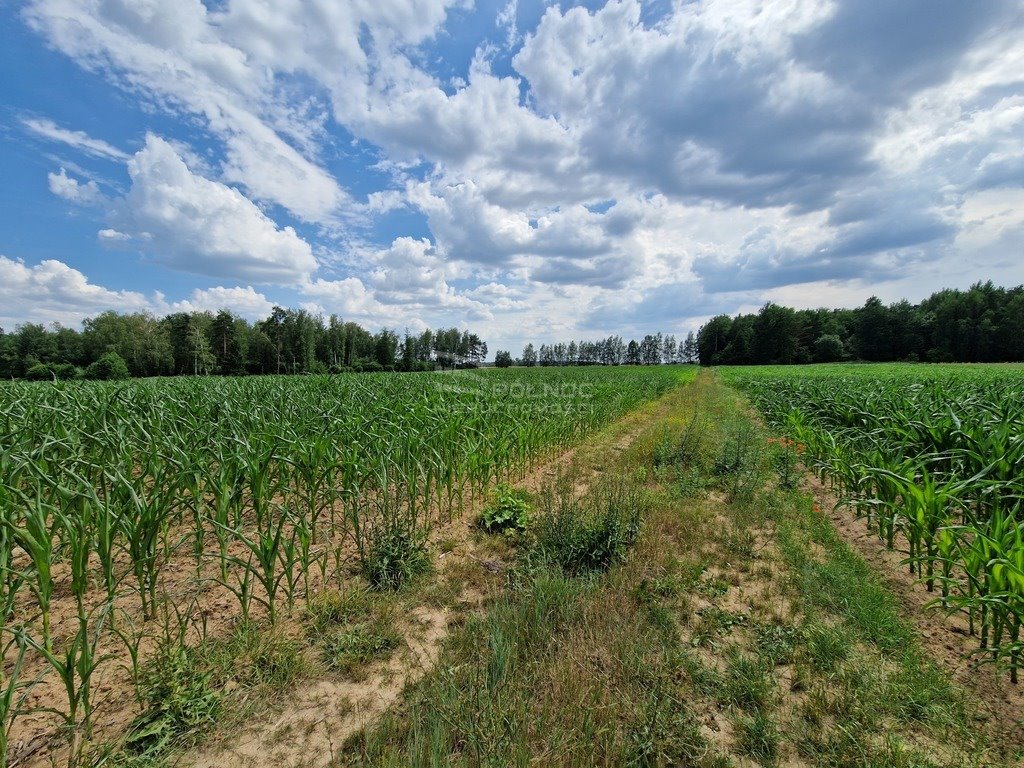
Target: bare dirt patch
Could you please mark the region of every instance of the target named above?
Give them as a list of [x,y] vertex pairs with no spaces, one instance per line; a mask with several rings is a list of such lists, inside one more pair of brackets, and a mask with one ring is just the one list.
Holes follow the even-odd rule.
[[238,768],[268,765],[310,768],[321,768],[330,764],[338,749],[348,737],[377,719],[397,701],[406,686],[416,681],[435,664],[442,642],[448,631],[449,610],[418,608],[412,611],[405,626],[406,648],[388,661],[376,665],[365,678],[355,681],[334,677],[303,685],[270,713],[249,723],[242,733],[228,743],[214,744],[189,755],[178,763],[198,768]]

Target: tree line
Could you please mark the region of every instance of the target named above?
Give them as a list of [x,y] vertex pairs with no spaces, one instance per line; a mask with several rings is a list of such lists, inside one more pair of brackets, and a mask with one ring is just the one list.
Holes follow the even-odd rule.
[[525,346],[521,357],[514,359],[508,350],[499,350],[495,357],[495,366],[506,367],[513,365],[528,366],[617,365],[647,365],[697,362],[697,344],[695,336],[691,331],[682,343],[673,336],[660,333],[646,335],[643,339],[625,342],[621,336],[612,336],[596,341],[572,341],[553,344],[542,344],[536,349],[531,342]]
[[697,355],[701,365],[786,364],[848,361],[1007,362],[1024,360],[1024,285],[1009,289],[995,286],[990,282],[973,284],[968,290],[944,289],[915,305],[905,300],[887,305],[874,296],[857,309],[829,309],[797,310],[772,303],[765,304],[757,314],[719,315],[707,322],[697,333]]
[[308,374],[345,372],[432,370],[436,367],[463,367],[479,365],[487,355],[487,345],[474,333],[454,327],[399,335],[388,328],[373,334],[355,322],[345,322],[333,314],[327,319],[306,311],[275,307],[267,318],[252,324],[228,311],[175,313],[159,318],[147,313],[120,313],[109,311],[84,321],[81,331],[55,324],[49,327],[26,322],[8,334],[0,327],[0,377],[36,379],[111,378],[175,375]]

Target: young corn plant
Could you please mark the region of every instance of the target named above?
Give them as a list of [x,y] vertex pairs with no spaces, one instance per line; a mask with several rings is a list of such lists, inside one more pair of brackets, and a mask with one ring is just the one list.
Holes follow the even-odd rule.
[[244,475],[238,449],[238,442],[231,438],[225,438],[223,443],[217,447],[217,453],[206,469],[205,486],[213,502],[206,508],[209,522],[216,540],[219,560],[220,580],[226,584],[228,580],[229,548],[236,535],[236,531],[241,530],[244,488]]
[[29,645],[19,627],[10,629],[6,627],[0,628],[0,649],[3,653],[3,658],[11,660],[0,666],[0,768],[8,768],[10,737],[15,720],[22,712],[32,683],[22,679],[26,653]]
[[155,618],[159,576],[167,550],[160,547],[169,520],[169,514],[175,503],[174,487],[161,486],[162,477],[149,478],[145,475],[130,479],[120,468],[113,468],[111,480],[113,493],[118,509],[118,521],[124,548],[129,556],[143,615],[147,620]]
[[1018,523],[1013,516],[1009,516],[988,533],[978,534],[985,538],[990,550],[988,589],[990,593],[1000,598],[991,604],[992,644],[994,659],[1008,658],[1012,683],[1016,683],[1021,651],[1020,631],[1024,608],[1024,524]]
[[21,712],[31,683],[22,679],[26,652],[29,647],[18,627],[7,627],[8,619],[12,614],[24,574],[11,568],[11,537],[7,526],[0,528],[0,626],[0,657],[6,661],[0,665],[0,768],[7,768],[10,734],[15,720]]
[[64,722],[69,748],[68,767],[74,768],[91,764],[92,733],[93,727],[93,675],[106,657],[100,654],[100,647],[104,631],[104,626],[112,606],[105,603],[93,611],[79,614],[76,633],[68,640],[64,652],[57,652],[34,639],[23,630],[19,631],[19,640],[39,653],[60,679],[66,696],[66,712],[53,709],[47,710],[59,715]]
[[[301,578],[303,595],[308,596],[310,592],[310,579],[314,560],[322,560],[322,554],[318,554],[313,551],[316,524],[303,514],[284,511],[289,523],[290,533],[286,545],[283,546],[286,587],[290,609],[294,607],[294,597],[298,589],[298,583]],[[322,579],[326,580],[325,568],[321,568]]]
[[93,528],[96,553],[100,565],[107,602],[113,603],[118,589],[119,579],[116,567],[116,557],[118,522],[109,487],[110,477],[101,467],[90,466],[91,474],[97,477],[98,488],[85,477],[78,477],[77,489],[86,496],[94,512],[94,523]]
[[41,615],[42,629],[42,646],[48,651],[53,650],[50,624],[51,604],[54,588],[52,565],[55,559],[55,540],[57,523],[52,517],[52,509],[45,506],[39,493],[30,498],[18,492],[24,503],[23,519],[18,521],[5,516],[2,522],[10,539],[25,552],[31,565],[30,576],[26,580],[28,587],[35,597]]
[[[237,534],[237,539],[246,549],[245,557],[229,556],[230,562],[244,574],[235,593],[242,604],[244,619],[249,619],[249,602],[254,599],[266,608],[272,625],[277,622],[278,595],[282,582],[295,565],[295,549],[290,545],[294,540],[285,536],[288,519],[285,514],[278,514],[275,520],[267,511],[253,535]],[[252,588],[257,585],[261,588],[262,592]]]

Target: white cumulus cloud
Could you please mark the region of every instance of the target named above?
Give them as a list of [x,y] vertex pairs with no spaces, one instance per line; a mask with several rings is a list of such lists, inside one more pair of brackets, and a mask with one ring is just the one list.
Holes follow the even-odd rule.
[[[540,10],[509,0],[478,9],[468,0],[179,0],[28,0],[22,15],[54,48],[143,101],[146,108],[210,131],[214,151],[199,164],[184,149],[154,137],[129,162],[131,188],[98,235],[104,244],[135,247],[172,267],[244,285],[290,284],[315,308],[374,324],[445,324],[474,318],[502,344],[583,329],[613,333],[617,318],[640,330],[645,322],[690,322],[707,314],[829,285],[823,296],[886,294],[878,285],[899,285],[914,299],[933,284],[963,285],[973,276],[1018,282],[1024,134],[1024,11],[1016,0],[968,4],[947,0],[712,0],[665,3],[618,0],[548,3]],[[34,117],[27,130],[100,157],[124,159],[124,152],[95,138]],[[97,196],[86,175],[62,161],[77,177],[51,173],[53,193],[77,203]],[[304,237],[272,221],[253,201],[276,203],[306,222],[325,225]],[[356,214],[375,225],[353,233],[343,226]],[[366,195],[366,204],[355,204],[343,184]],[[385,189],[371,189],[381,173],[393,174]],[[341,280],[324,274],[343,264]],[[185,300],[208,306],[206,295]]]
[[224,38],[217,14],[209,12],[200,0],[181,0],[177,2],[128,2],[124,0],[34,0],[24,8],[25,19],[55,47],[86,67],[108,74],[112,80],[137,93],[145,94],[161,107],[202,119],[226,144],[228,153],[224,168],[232,180],[245,185],[255,196],[278,203],[308,221],[332,221],[348,203],[348,196],[330,173],[283,138],[282,133],[300,145],[309,138],[304,116],[277,98],[273,70],[254,60],[252,53]]
[[83,273],[57,260],[47,259],[34,266],[0,255],[0,324],[8,329],[19,323],[32,322],[48,324],[55,322],[67,325],[77,325],[86,317],[111,309],[122,311],[145,311],[151,308],[151,301],[140,292],[110,290],[90,282]]
[[274,304],[262,293],[255,290],[252,286],[240,287],[226,287],[219,286],[207,289],[197,289],[186,299],[168,304],[166,312],[209,312],[214,313],[225,309],[237,315],[252,321],[266,318],[272,311]]
[[169,143],[153,135],[148,135],[144,147],[127,163],[132,186],[125,197],[118,201],[112,218],[113,230],[102,230],[100,238],[124,241],[123,235],[130,235],[145,250],[172,268],[190,273],[264,284],[294,285],[305,281],[319,266],[310,246],[290,227],[279,227],[238,190],[193,173]]
[[57,196],[75,204],[90,205],[103,201],[104,197],[95,181],[89,180],[83,183],[69,176],[62,166],[58,173],[49,173],[47,178],[50,191]]

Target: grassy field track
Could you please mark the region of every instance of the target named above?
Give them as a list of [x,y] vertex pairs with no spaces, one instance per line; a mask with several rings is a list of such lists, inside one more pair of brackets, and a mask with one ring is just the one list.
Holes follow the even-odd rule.
[[[507,575],[485,602],[485,608],[448,637],[435,669],[418,681],[381,723],[351,738],[335,758],[340,765],[727,765],[948,766],[1017,765],[1022,758],[1013,720],[999,717],[956,683],[923,643],[916,615],[838,535],[804,474],[797,445],[766,430],[742,399],[712,374],[702,374],[695,384],[667,395],[648,410],[646,424],[623,442],[589,440],[575,456],[574,470],[528,498],[535,513],[532,529],[497,541]],[[609,493],[616,499],[618,518],[639,521],[634,537],[607,536],[620,545],[607,560],[582,557],[579,540],[594,542],[607,513]],[[551,535],[552,523],[564,523],[567,515],[589,521],[566,536]]]

